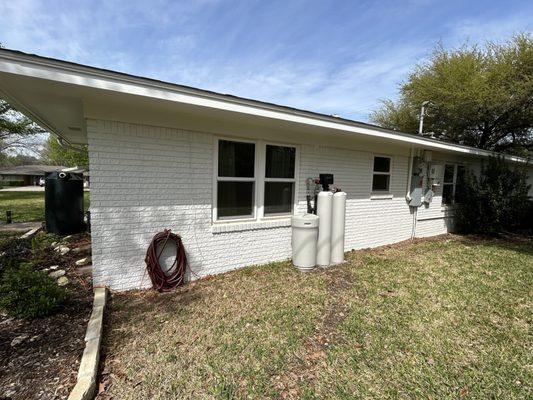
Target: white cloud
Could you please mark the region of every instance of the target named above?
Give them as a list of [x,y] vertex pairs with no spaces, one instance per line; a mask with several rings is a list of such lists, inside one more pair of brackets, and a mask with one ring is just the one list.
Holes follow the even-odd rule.
[[488,41],[493,41],[500,42],[507,39],[514,34],[526,31],[533,32],[533,20],[530,14],[526,13],[516,14],[508,16],[502,16],[496,19],[487,19],[482,17],[462,19],[448,25],[450,32],[449,36],[443,39],[445,45],[456,46],[461,45],[467,42],[471,44],[478,43],[484,43]]
[[[412,18],[420,7],[430,8],[431,0],[410,0],[402,6],[394,3],[384,7],[368,4],[363,8],[358,32],[349,31],[348,35],[363,32],[356,38],[347,41],[341,34],[339,43],[326,37],[326,45],[314,54],[313,41],[329,33],[327,21],[301,36],[301,30],[310,28],[297,20],[291,25],[266,18],[267,23],[290,32],[286,38],[305,38],[308,42],[285,42],[263,35],[259,28],[251,31],[242,14],[248,11],[248,3],[242,2],[225,10],[231,17],[213,12],[219,0],[201,0],[182,2],[154,0],[148,5],[145,1],[113,2],[44,2],[36,0],[0,1],[0,41],[8,47],[43,55],[236,95],[352,118],[365,120],[382,98],[395,98],[399,84],[417,62],[423,61],[439,38],[448,46],[456,46],[468,38],[473,42],[502,39],[517,31],[532,28],[527,13],[510,15],[491,19],[484,17],[455,19],[441,27],[437,34],[417,35],[412,33],[394,38],[395,30],[375,29],[370,23],[400,22],[400,18]],[[299,17],[304,18],[306,10],[299,11]],[[297,7],[291,2],[292,12]]]

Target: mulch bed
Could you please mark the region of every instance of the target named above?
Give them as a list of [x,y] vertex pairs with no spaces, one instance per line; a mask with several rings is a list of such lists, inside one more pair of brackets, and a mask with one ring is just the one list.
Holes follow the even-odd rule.
[[[29,321],[10,318],[5,315],[0,315],[0,400],[35,399],[66,399],[75,384],[79,364],[84,348],[84,339],[87,323],[90,315],[93,297],[90,277],[76,272],[74,261],[86,255],[70,253],[58,260],[57,254],[49,254],[51,259],[47,261],[47,250],[43,256],[43,264],[58,264],[64,269],[69,280],[68,288],[70,295],[68,301],[59,313],[48,317]],[[71,249],[90,243],[90,239],[84,234],[73,238],[68,244]],[[25,338],[18,344],[12,346],[13,340],[21,337]]]

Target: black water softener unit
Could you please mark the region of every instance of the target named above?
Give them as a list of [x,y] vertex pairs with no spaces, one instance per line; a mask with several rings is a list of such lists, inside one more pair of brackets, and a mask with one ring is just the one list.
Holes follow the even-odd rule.
[[46,228],[47,232],[62,235],[66,235],[79,233],[85,230],[83,214],[83,179],[82,174],[65,172],[52,172],[45,175],[45,212]]

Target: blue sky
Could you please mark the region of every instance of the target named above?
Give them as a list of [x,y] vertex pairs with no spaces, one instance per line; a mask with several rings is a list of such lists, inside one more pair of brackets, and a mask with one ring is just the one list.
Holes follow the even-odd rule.
[[455,47],[466,41],[473,43],[489,40],[500,41],[519,31],[533,31],[533,1],[440,1],[422,0],[400,1],[263,1],[201,0],[177,1],[74,1],[0,0],[0,42],[8,48],[232,94],[367,121],[369,113],[378,106],[380,98],[396,98],[398,86],[415,64],[424,61],[439,40],[447,47]]

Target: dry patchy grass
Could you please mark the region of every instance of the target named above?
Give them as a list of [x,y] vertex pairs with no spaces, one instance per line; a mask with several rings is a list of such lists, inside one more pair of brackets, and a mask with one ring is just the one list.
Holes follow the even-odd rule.
[[420,398],[443,399],[529,398],[531,391],[531,286],[533,270],[533,244],[531,240],[491,240],[448,236],[443,238],[410,242],[378,249],[348,253],[347,264],[308,274],[299,274],[287,262],[248,268],[197,282],[170,294],[132,293],[114,296],[107,325],[103,377],[108,389],[99,396],[126,399],[156,398],[161,399],[189,398],[210,399],[266,398],[341,399],[374,398]]

